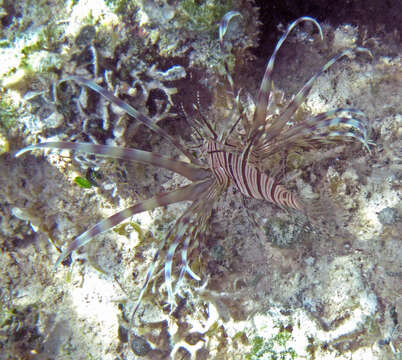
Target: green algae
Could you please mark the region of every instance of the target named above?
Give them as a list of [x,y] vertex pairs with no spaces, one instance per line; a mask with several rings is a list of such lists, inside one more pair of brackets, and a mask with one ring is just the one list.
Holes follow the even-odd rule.
[[204,1],[188,0],[184,0],[181,4],[178,16],[178,20],[190,28],[190,30],[199,31],[205,31],[214,34],[220,20],[228,11],[233,10],[233,5],[232,1],[212,1],[208,0]]
[[9,101],[3,97],[0,100],[0,132],[4,132],[3,133],[8,131],[16,124],[17,118],[16,110],[10,101]]
[[281,327],[280,331],[274,336],[268,339],[266,339],[260,336],[256,336],[252,341],[252,349],[250,353],[246,354],[245,359],[248,360],[260,360],[264,359],[268,360],[289,360],[297,358],[297,354],[293,348],[288,346],[288,341],[292,338],[291,331],[287,328]]

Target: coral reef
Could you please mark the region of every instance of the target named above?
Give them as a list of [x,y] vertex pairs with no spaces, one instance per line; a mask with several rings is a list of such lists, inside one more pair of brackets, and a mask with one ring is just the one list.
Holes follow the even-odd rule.
[[[234,70],[237,85],[254,95],[269,52],[261,55],[261,65],[251,65],[250,47],[256,45],[259,33],[257,9],[250,1],[83,1],[12,2],[0,1],[1,30],[0,53],[0,215],[0,267],[1,271],[0,358],[22,358],[167,359],[241,359],[276,358],[341,359],[398,359],[401,345],[401,229],[400,175],[402,67],[399,32],[367,36],[364,25],[324,26],[325,42],[312,41],[308,27],[297,32],[279,54],[273,77],[279,105],[282,91],[291,94],[332,55],[347,47],[364,46],[371,51],[335,65],[318,79],[302,111],[316,113],[345,105],[365,110],[370,120],[370,136],[376,143],[371,155],[353,145],[287,154],[286,163],[290,175],[284,180],[306,199],[326,198],[336,212],[336,222],[324,224],[326,235],[307,232],[275,208],[250,199],[245,210],[237,193],[222,202],[212,221],[207,247],[194,262],[194,270],[205,275],[202,283],[186,281],[177,310],[169,315],[161,279],[157,277],[145,297],[146,302],[132,343],[127,343],[128,317],[148,267],[166,229],[182,208],[180,204],[139,216],[97,239],[71,266],[52,270],[59,248],[97,221],[159,190],[172,188],[181,180],[156,168],[63,154],[14,160],[9,152],[34,141],[48,139],[89,140],[102,143],[137,146],[174,156],[178,155],[168,145],[92,93],[67,83],[57,83],[68,74],[77,74],[93,79],[148,115],[175,136],[188,140],[189,134],[176,106],[196,102],[196,92],[200,91],[202,111],[208,119],[222,119],[227,114],[223,64],[225,58]],[[239,10],[244,18],[234,23],[228,34],[229,52],[222,54],[217,39],[217,21],[226,10]],[[74,184],[93,168],[101,174],[95,185],[87,188]],[[265,240],[254,236],[253,214],[264,220]]]

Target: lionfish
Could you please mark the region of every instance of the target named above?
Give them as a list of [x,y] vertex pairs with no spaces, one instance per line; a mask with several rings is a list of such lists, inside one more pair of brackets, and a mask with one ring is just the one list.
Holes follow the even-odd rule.
[[[183,281],[185,274],[200,282],[200,277],[191,270],[188,258],[188,251],[193,241],[203,239],[215,203],[227,190],[231,184],[244,196],[267,201],[280,207],[305,212],[306,207],[296,194],[288,190],[273,177],[261,172],[257,160],[269,157],[280,151],[299,146],[303,147],[307,145],[330,140],[346,140],[355,139],[361,142],[368,151],[371,143],[367,136],[367,131],[364,122],[367,118],[362,111],[351,108],[340,108],[309,117],[301,121],[292,121],[293,117],[309,93],[315,80],[319,76],[341,58],[352,54],[352,50],[347,49],[331,59],[314,75],[304,85],[279,114],[272,111],[273,96],[272,74],[277,53],[293,29],[302,22],[311,22],[318,30],[323,40],[322,29],[318,22],[310,17],[301,17],[290,24],[278,42],[267,64],[257,96],[252,121],[248,119],[242,106],[227,64],[225,61],[226,74],[234,99],[231,111],[232,125],[219,134],[204,116],[189,121],[204,138],[203,150],[204,162],[199,161],[177,140],[171,136],[149,118],[92,81],[79,76],[70,75],[59,82],[72,80],[93,90],[168,141],[187,158],[188,162],[180,161],[143,150],[81,142],[45,142],[25,147],[17,152],[16,156],[38,149],[62,149],[78,151],[84,153],[134,161],[167,169],[189,179],[191,183],[169,192],[164,192],[137,203],[99,222],[73,240],[61,254],[55,263],[56,267],[74,251],[90,242],[93,238],[136,214],[163,206],[184,201],[192,202],[167,233],[161,245],[155,254],[132,314],[132,320],[137,311],[154,271],[161,251],[167,247],[164,269],[164,273],[169,303],[175,305],[175,295]],[[222,19],[219,26],[219,40],[221,49],[224,48],[224,37],[231,19],[236,16],[241,16],[240,12],[230,11]],[[172,267],[174,256],[179,246],[181,254],[181,263],[175,288],[173,290]],[[240,123],[243,129],[242,134],[233,132]]]

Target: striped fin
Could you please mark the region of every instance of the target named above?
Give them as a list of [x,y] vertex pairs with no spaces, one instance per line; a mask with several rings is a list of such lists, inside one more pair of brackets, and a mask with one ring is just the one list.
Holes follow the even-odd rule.
[[[360,141],[370,153],[369,145],[374,144],[368,138],[366,126],[361,119],[356,117],[359,116],[367,119],[364,113],[359,110],[346,108],[339,108],[341,109],[332,110],[318,115],[312,118],[299,123],[283,132],[272,141],[266,141],[254,150],[262,157],[270,155],[280,150],[296,145],[305,145],[311,142],[324,141],[329,137],[338,137],[343,138],[352,137]],[[346,127],[356,131],[344,130],[328,130],[333,127]]]
[[177,223],[181,225],[177,232],[173,238],[172,243],[169,248],[166,256],[164,269],[165,277],[165,281],[167,289],[168,295],[168,302],[172,305],[176,305],[175,300],[173,295],[172,284],[172,269],[173,259],[176,249],[186,234],[190,225],[189,223],[190,217],[186,217],[182,220]]
[[371,154],[371,150],[369,146],[374,146],[375,144],[373,141],[369,140],[365,140],[360,136],[357,134],[353,132],[343,130],[339,130],[335,131],[336,130],[332,131],[329,131],[323,134],[319,137],[313,137],[312,140],[316,140],[322,142],[331,142],[338,139],[330,139],[331,137],[338,138],[351,138],[359,140],[365,147],[367,151]]
[[265,124],[266,117],[267,113],[267,108],[269,101],[271,93],[272,85],[272,74],[276,56],[278,52],[282,45],[289,35],[292,30],[300,23],[305,21],[309,21],[313,23],[318,29],[322,40],[323,38],[322,30],[318,22],[314,19],[310,17],[300,17],[288,26],[287,30],[282,36],[278,42],[267,64],[266,70],[262,80],[260,88],[258,94],[257,93],[256,109],[253,122],[254,130],[258,130],[259,126]]
[[171,143],[187,157],[192,163],[199,164],[198,160],[195,159],[177,140],[172,137],[156,124],[148,117],[142,113],[138,111],[105,89],[93,82],[80,76],[71,75],[59,81],[59,83],[70,80],[73,80],[80,84],[90,88],[98,93],[104,97],[112,103],[121,108],[126,113],[139,121],[159,135],[167,140]]
[[351,49],[347,49],[334,57],[330,60],[314,75],[310,78],[292,100],[288,104],[285,109],[275,121],[263,135],[261,139],[265,142],[268,142],[274,138],[286,125],[286,124],[291,118],[300,106],[305,100],[311,89],[316,79],[327,70],[340,59],[345,56],[350,57],[353,53]]
[[197,192],[196,197],[204,199],[207,201],[197,202],[193,203],[186,211],[176,222],[173,228],[170,229],[163,242],[154,257],[149,269],[132,314],[131,313],[130,328],[134,323],[135,315],[138,310],[153,273],[160,253],[167,243],[173,236],[172,243],[169,248],[165,261],[164,271],[165,281],[167,287],[169,302],[171,304],[175,304],[174,295],[182,280],[182,269],[180,273],[179,280],[176,287],[175,292],[173,292],[171,275],[172,271],[173,257],[176,249],[185,235],[186,237],[182,249],[182,264],[185,264],[185,271],[196,280],[201,280],[189,267],[187,261],[187,249],[193,237],[195,228],[197,225],[197,232],[205,230],[206,220],[210,215],[208,211],[213,201],[212,196],[216,196],[216,188],[214,182],[204,182],[202,188]]
[[204,235],[207,229],[207,222],[211,215],[212,207],[216,200],[220,195],[224,188],[217,187],[215,183],[214,186],[211,186],[205,196],[206,201],[195,203],[192,205],[196,207],[193,212],[197,215],[194,221],[193,219],[192,233],[186,237],[181,249],[181,260],[182,260],[180,273],[178,279],[174,293],[176,293],[180,287],[184,277],[185,273],[187,273],[194,279],[198,281],[201,280],[199,276],[193,272],[188,263],[187,256],[187,252],[190,245],[191,240],[196,239]]
[[130,160],[165,168],[181,175],[192,181],[197,181],[205,179],[209,176],[210,172],[195,165],[175,160],[146,151],[135,149],[112,146],[87,143],[69,142],[62,141],[58,142],[46,142],[26,147],[18,151],[15,155],[17,157],[28,151],[30,151],[41,148],[47,148],[65,150],[73,150],[101,156],[105,156],[119,159]]
[[[132,314],[131,313],[130,328],[134,323],[135,315],[138,310],[141,303],[144,295],[152,276],[154,271],[160,254],[162,250],[166,245],[172,234],[176,229],[178,224],[180,223],[180,219],[176,221],[175,226],[168,233],[165,238],[163,242],[155,254],[151,264],[149,268],[145,279]],[[173,253],[171,256],[170,261],[166,261],[164,269],[165,275],[165,281],[167,284],[169,303],[174,305],[175,303],[172,290],[170,273],[171,275],[171,266],[174,252],[175,249],[179,243],[177,242],[173,250],[170,246],[168,252]],[[199,277],[195,279],[200,280]]]
[[230,21],[233,17],[238,16],[242,17],[241,13],[240,13],[236,11],[230,11],[226,13],[221,20],[219,26],[219,38],[221,50],[223,47],[223,39],[227,31],[228,27]]
[[[368,119],[365,114],[360,110],[352,108],[338,108],[340,109],[331,110],[317,115],[312,119],[307,122],[309,123],[316,124],[315,127],[318,128],[326,127],[335,126],[339,124],[344,124],[356,129],[362,133],[363,139],[367,139],[367,131],[364,124],[358,119],[353,116],[359,116],[366,120]],[[346,113],[350,117],[341,117],[342,113]],[[345,119],[345,123],[339,119]],[[322,121],[322,125],[318,125],[321,123]]]
[[[198,235],[203,233],[206,229],[207,221],[211,214],[212,205],[220,192],[218,187],[214,184],[207,191],[203,193],[203,199],[199,202],[193,203],[176,223],[175,227],[178,228],[166,255],[166,260],[164,269],[165,273],[165,280],[168,293],[169,303],[175,304],[174,295],[180,287],[186,272],[193,278],[198,281],[202,280],[191,270],[188,264],[187,257],[187,253],[191,240],[195,239]],[[174,293],[171,280],[173,259],[176,249],[180,243],[182,243],[181,254],[181,258],[182,262],[179,276]]]
[[199,226],[196,230],[193,226],[191,234],[187,236],[182,246],[181,253],[181,258],[182,262],[180,272],[174,293],[176,293],[180,287],[184,277],[185,273],[187,273],[195,280],[199,281],[202,279],[198,275],[193,272],[188,263],[187,254],[188,249],[190,245],[191,240],[196,238],[206,230],[204,223],[201,224],[204,226]]
[[130,217],[141,212],[151,210],[161,206],[164,206],[178,202],[185,201],[193,201],[209,187],[211,183],[210,179],[205,181],[198,182],[185,186],[173,191],[159,194],[146,200],[138,202],[138,203],[115,214],[108,218],[101,221],[83,233],[75,239],[59,257],[56,262],[55,267],[56,267],[74,251],[88,243],[97,235],[110,229]]

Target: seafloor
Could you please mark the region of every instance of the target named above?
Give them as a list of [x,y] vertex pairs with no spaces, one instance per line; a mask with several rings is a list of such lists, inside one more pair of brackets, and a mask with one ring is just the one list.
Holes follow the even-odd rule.
[[[278,7],[243,0],[221,1],[74,0],[22,1],[0,0],[0,269],[0,359],[292,359],[401,359],[402,269],[401,145],[402,103],[402,57],[401,30],[397,25],[399,6],[389,6],[388,13],[375,0],[349,14],[328,5],[328,14],[312,1],[288,11],[283,3]],[[35,151],[14,159],[13,153],[21,147],[47,140],[77,140],[138,148],[178,158],[178,150],[98,96],[71,82],[57,83],[69,73],[93,79],[144,113],[200,157],[199,140],[183,117],[202,116],[219,128],[228,117],[232,100],[223,65],[227,60],[243,102],[250,112],[267,60],[288,22],[302,15],[317,16],[323,29],[324,41],[308,23],[295,30],[278,54],[273,77],[278,112],[294,93],[333,56],[346,48],[354,49],[355,56],[342,59],[318,78],[297,118],[341,107],[351,107],[365,111],[371,152],[357,142],[336,142],[297,152],[279,154],[265,164],[306,202],[320,202],[333,213],[310,228],[297,215],[256,199],[244,202],[232,187],[215,207],[205,239],[191,250],[191,268],[202,277],[201,283],[187,278],[176,297],[177,307],[168,306],[162,268],[164,255],[147,292],[133,328],[129,330],[129,318],[154,255],[171,226],[188,205],[179,204],[141,214],[100,235],[57,269],[53,268],[61,248],[98,221],[138,201],[185,184],[181,177],[158,168],[66,152]],[[242,13],[229,25],[224,51],[219,47],[217,22],[230,9]]]

